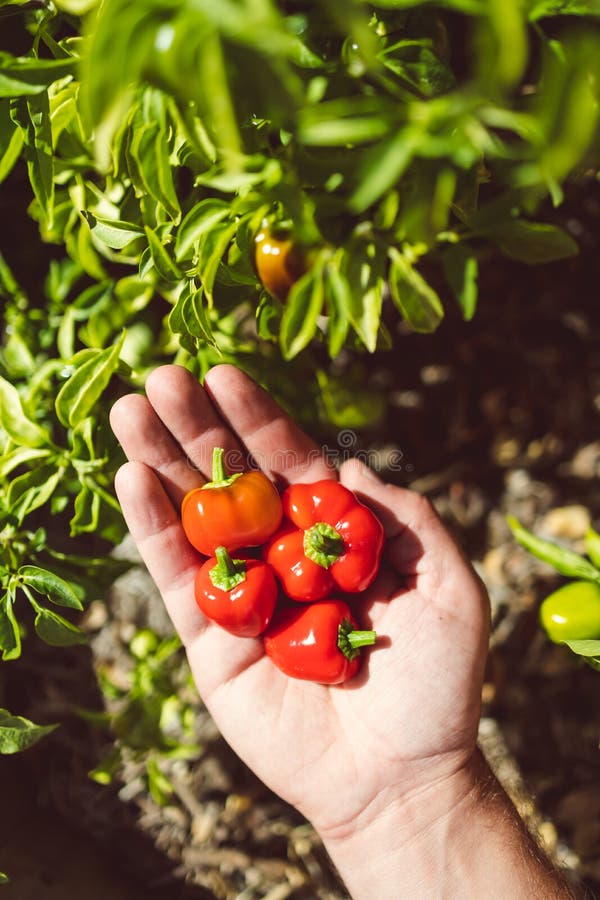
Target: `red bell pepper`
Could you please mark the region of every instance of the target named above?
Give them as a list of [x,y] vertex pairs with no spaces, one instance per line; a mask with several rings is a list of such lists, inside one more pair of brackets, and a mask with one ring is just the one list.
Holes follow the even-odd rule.
[[377,638],[375,631],[359,631],[347,604],[338,599],[328,599],[304,606],[281,607],[276,613],[263,637],[266,654],[279,669],[290,677],[318,682],[322,684],[338,684],[350,679],[358,672],[361,662],[360,647],[373,645]]
[[233,560],[223,546],[216,549],[214,558],[208,559],[198,571],[195,580],[195,598],[199,607],[206,616],[234,635],[242,637],[257,637],[265,630],[273,614],[277,600],[278,590],[275,578],[270,568],[260,560],[249,558]]
[[183,528],[190,543],[204,555],[211,556],[218,546],[224,546],[230,552],[243,547],[260,546],[276,531],[282,519],[282,504],[276,487],[262,472],[254,471],[227,476],[224,469],[222,448],[215,448],[213,455],[213,480],[187,493],[182,501],[181,514]]
[[262,556],[272,567],[280,580],[287,595],[294,600],[308,602],[319,600],[340,590],[351,593],[364,591],[373,581],[378,571],[384,540],[383,527],[375,515],[357,499],[353,492],[333,480],[323,480],[312,484],[294,484],[286,489],[282,498],[284,519],[281,527],[266,545]]

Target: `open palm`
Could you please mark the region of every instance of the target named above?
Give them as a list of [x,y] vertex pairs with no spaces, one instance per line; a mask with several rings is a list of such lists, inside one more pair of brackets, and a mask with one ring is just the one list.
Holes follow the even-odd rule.
[[[116,488],[128,526],[184,643],[199,691],[222,733],[234,749],[270,788],[296,807],[323,833],[334,834],[377,812],[390,798],[434,786],[466,764],[475,747],[481,685],[489,628],[487,600],[482,585],[427,501],[412,492],[384,484],[356,459],[345,462],[337,474],[313,443],[260,387],[235,367],[224,365],[209,371],[203,389],[183,367],[165,366],[152,373],[146,385],[147,396],[129,395],[117,401],[110,422],[129,459],[117,474]],[[235,638],[207,620],[195,606],[193,579],[202,559],[187,541],[180,524],[179,506],[184,494],[209,478],[213,447],[224,447],[229,457],[252,458],[279,485],[337,477],[375,511],[384,524],[387,541],[384,566],[371,590],[349,600],[362,627],[374,628],[379,636],[376,647],[365,655],[359,676],[344,685],[329,687],[284,676],[263,653],[261,640]]]

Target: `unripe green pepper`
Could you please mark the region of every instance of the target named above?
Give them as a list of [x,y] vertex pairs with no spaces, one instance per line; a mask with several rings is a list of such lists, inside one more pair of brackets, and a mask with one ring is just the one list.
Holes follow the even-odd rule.
[[551,641],[559,643],[569,640],[577,640],[600,639],[600,586],[590,581],[572,581],[551,594],[542,602],[539,615],[541,623]]

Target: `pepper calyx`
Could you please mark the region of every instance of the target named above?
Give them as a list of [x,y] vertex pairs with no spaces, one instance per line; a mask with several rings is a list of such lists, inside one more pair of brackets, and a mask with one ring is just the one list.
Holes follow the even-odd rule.
[[244,473],[235,473],[230,475],[226,475],[223,458],[225,452],[223,448],[215,447],[213,451],[212,462],[212,480],[202,486],[201,490],[226,487],[233,483],[238,478]]
[[228,552],[224,546],[218,546],[215,551],[215,556],[217,560],[217,565],[210,569],[209,576],[214,587],[224,591],[231,591],[238,585],[246,580],[246,574],[247,568],[246,561],[239,559],[232,559]]
[[347,551],[343,539],[336,529],[324,522],[319,522],[304,532],[303,545],[305,556],[320,566],[327,569],[341,556]]
[[349,619],[345,618],[338,626],[338,634],[337,647],[350,662],[360,654],[360,648],[364,646],[371,646],[375,644],[377,636],[376,632],[372,630],[358,630]]

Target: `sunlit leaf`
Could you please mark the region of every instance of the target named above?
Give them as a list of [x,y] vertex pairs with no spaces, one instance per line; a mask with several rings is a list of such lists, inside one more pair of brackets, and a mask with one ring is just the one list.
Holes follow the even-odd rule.
[[152,229],[146,226],[145,230],[153,263],[160,277],[166,281],[173,282],[179,281],[182,277],[182,273],[157,235]]
[[0,649],[2,652],[2,659],[7,661],[18,658],[21,653],[21,638],[19,626],[13,609],[14,599],[14,593],[10,592],[0,599]]
[[70,585],[64,580],[51,571],[32,565],[26,565],[19,568],[18,575],[21,582],[49,599],[56,604],[78,610],[82,610],[82,604]]
[[42,726],[36,724],[27,718],[13,715],[6,709],[0,709],[0,754],[13,754],[27,749],[59,727],[54,724]]
[[44,59],[33,57],[15,57],[5,52],[0,52],[0,97],[11,97],[32,96],[45,92],[48,86],[57,80],[75,72],[76,59]]
[[51,443],[50,437],[42,427],[28,417],[24,411],[21,399],[17,388],[8,381],[0,376],[0,425],[5,431],[17,444],[33,448],[38,448]]
[[351,290],[345,277],[335,264],[330,264],[325,267],[325,294],[329,319],[327,330],[329,355],[334,358],[339,354],[344,344],[350,325]]
[[178,230],[175,246],[175,254],[177,261],[181,261],[188,256],[200,239],[217,224],[229,215],[230,205],[221,200],[217,199],[206,199],[193,206],[184,218]]
[[422,276],[399,252],[392,248],[390,252],[391,265],[389,282],[392,299],[411,329],[417,332],[432,332],[438,326],[444,314],[443,308],[438,295]]
[[85,419],[107,386],[112,376],[117,370],[119,363],[119,355],[125,339],[124,332],[115,344],[105,350],[91,351],[91,355],[78,365],[60,390],[56,398],[55,404],[57,416],[63,425],[73,426]]
[[511,222],[502,223],[486,229],[485,233],[498,247],[504,254],[512,258],[531,265],[543,264],[571,257],[577,255],[579,251],[577,243],[567,232],[555,225],[531,222],[519,219]]
[[45,608],[39,608],[34,621],[35,629],[39,637],[46,643],[53,646],[71,646],[88,642],[85,633],[61,616]]
[[285,310],[282,318],[280,334],[280,342],[283,355],[287,359],[291,359],[307,346],[317,332],[318,320],[323,308],[324,298],[324,291],[321,267],[315,267],[299,279],[292,287],[286,301]]
[[478,295],[478,280],[479,268],[477,258],[462,244],[450,246],[444,253],[442,258],[445,275],[449,285],[461,308],[465,321],[470,321],[475,313]]
[[563,642],[574,652],[579,655],[587,657],[598,657],[600,660],[600,640],[567,640]]
[[123,249],[134,240],[144,233],[142,228],[128,222],[112,221],[104,219],[84,210],[82,214],[87,221],[93,235],[101,242],[112,249],[119,250]]
[[600,570],[586,559],[575,552],[556,543],[536,536],[522,526],[513,516],[508,516],[507,521],[516,540],[531,554],[542,561],[550,565],[561,574],[573,578],[586,580],[600,584]]
[[600,534],[590,526],[585,536],[585,545],[586,553],[594,565],[595,566],[600,568]]

